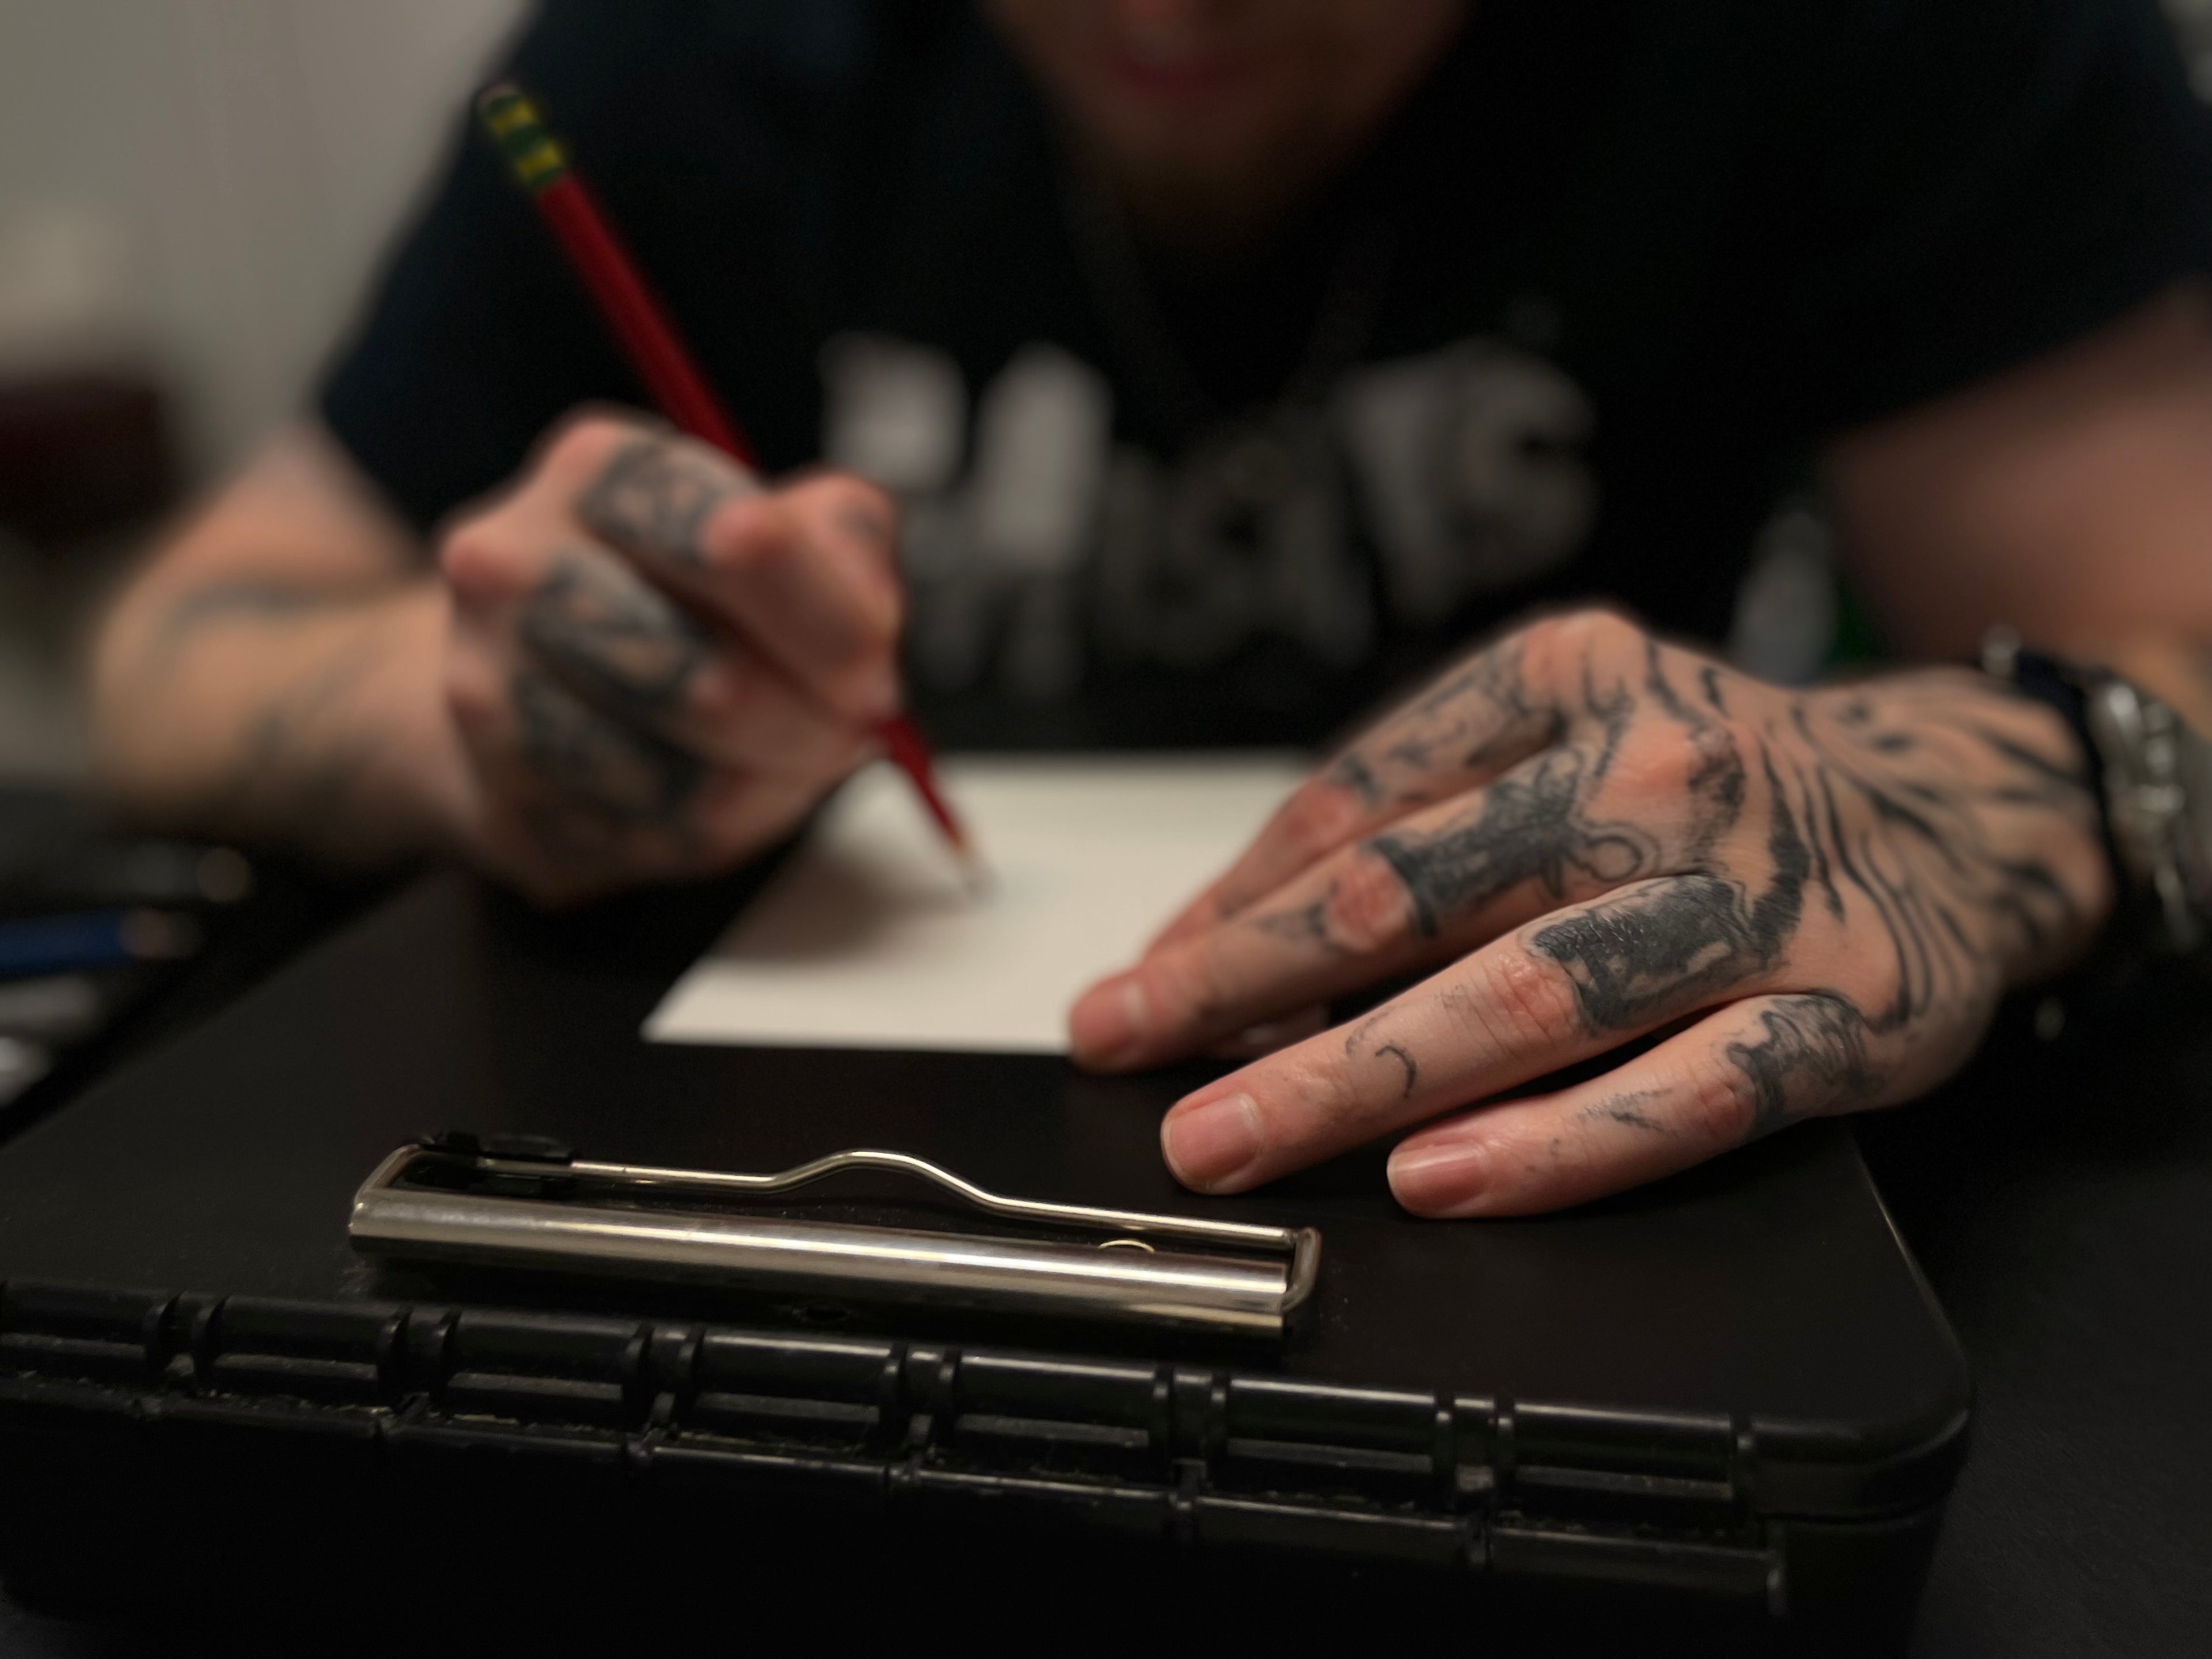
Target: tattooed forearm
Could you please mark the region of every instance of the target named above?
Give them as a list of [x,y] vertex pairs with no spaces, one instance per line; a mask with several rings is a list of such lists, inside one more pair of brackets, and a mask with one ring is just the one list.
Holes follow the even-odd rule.
[[334,845],[343,844],[343,821],[372,778],[379,745],[348,717],[364,683],[384,664],[384,642],[372,635],[355,640],[273,693],[246,724],[234,757],[210,785],[191,814],[196,820],[227,830],[291,835],[304,828]]
[[753,493],[753,487],[727,462],[702,448],[669,437],[640,437],[618,453],[578,501],[578,513],[586,526],[610,542],[634,552],[694,568],[703,562],[701,532],[717,510],[735,496]]
[[167,672],[179,656],[210,628],[234,622],[264,623],[294,618],[356,602],[362,596],[362,590],[307,586],[264,576],[202,583],[176,596],[161,613],[145,651],[143,672],[154,678]]

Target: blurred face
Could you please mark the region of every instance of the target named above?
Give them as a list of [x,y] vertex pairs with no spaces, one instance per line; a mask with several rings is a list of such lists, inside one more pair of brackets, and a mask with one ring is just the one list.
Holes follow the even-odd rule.
[[1349,158],[1405,98],[1449,43],[1472,0],[986,0],[988,9],[1072,123],[1085,149],[1142,211],[1265,212]]

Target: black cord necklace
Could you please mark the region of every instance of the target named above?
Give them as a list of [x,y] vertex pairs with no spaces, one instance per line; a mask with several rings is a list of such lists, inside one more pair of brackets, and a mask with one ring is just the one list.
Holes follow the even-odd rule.
[[1365,218],[1345,240],[1300,357],[1271,405],[1246,414],[1224,410],[1206,393],[1158,308],[1126,219],[1102,185],[1076,166],[1065,168],[1063,197],[1079,265],[1130,385],[1179,448],[1161,498],[1156,540],[1141,556],[1146,654],[1192,668],[1218,659],[1255,629],[1297,638],[1321,661],[1342,667],[1358,661],[1370,647],[1374,605],[1365,577],[1346,558],[1346,500],[1328,403],[1370,343],[1389,272],[1390,244],[1380,214]]
[[[1062,167],[1062,204],[1081,276],[1132,383],[1175,441],[1186,443],[1228,416],[1205,391],[1161,313],[1123,210],[1091,172],[1070,158]],[[1304,349],[1275,400],[1278,406],[1321,408],[1342,375],[1357,362],[1372,335],[1390,264],[1390,242],[1384,220],[1375,215],[1354,228],[1340,250]]]

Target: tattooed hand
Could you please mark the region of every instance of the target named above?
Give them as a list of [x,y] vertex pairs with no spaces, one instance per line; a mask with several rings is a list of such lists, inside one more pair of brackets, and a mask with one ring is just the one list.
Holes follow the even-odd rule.
[[[2003,988],[2056,969],[2086,942],[2112,902],[2094,806],[2075,741],[2055,714],[1967,671],[1934,670],[1802,693],[1768,686],[1595,611],[1540,622],[1476,654],[1371,730],[1292,795],[1241,860],[1172,924],[1137,966],[1090,989],[1070,1016],[1075,1054],[1089,1066],[1120,1070],[1169,1060],[1389,976],[1438,970],[1359,1019],[1284,1048],[1179,1101],[1163,1124],[1164,1152],[1180,1180],[1204,1192],[1238,1192],[1376,1137],[1418,1126],[1391,1154],[1389,1182],[1407,1208],[1437,1217],[1522,1213],[1574,1203],[1674,1171],[1801,1117],[1899,1103],[1929,1089],[1967,1058]],[[1531,1095],[1522,1085],[1652,1032],[1656,1044],[1592,1080]]]
[[714,450],[632,420],[593,415],[567,424],[513,492],[450,532],[440,553],[453,616],[447,676],[447,702],[475,773],[464,840],[486,865],[545,902],[562,902],[640,881],[707,872],[732,864],[780,837],[869,752],[869,729],[897,705],[894,653],[899,605],[891,556],[894,518],[884,496],[858,479],[825,475],[767,490]]

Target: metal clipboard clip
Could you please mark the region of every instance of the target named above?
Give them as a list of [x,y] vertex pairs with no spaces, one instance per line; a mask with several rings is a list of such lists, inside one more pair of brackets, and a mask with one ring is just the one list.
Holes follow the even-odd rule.
[[[1014,1198],[991,1193],[915,1156],[871,1148],[839,1152],[774,1176],[590,1162],[536,1137],[446,1133],[399,1148],[381,1162],[356,1194],[348,1232],[356,1249],[374,1254],[702,1283],[741,1288],[1160,1325],[1216,1333],[1279,1335],[1313,1290],[1319,1267],[1319,1231],[1111,1210]],[[643,1200],[775,1196],[851,1169],[892,1171],[921,1178],[994,1217],[1051,1228],[1115,1234],[1098,1244],[749,1216],[728,1211],[655,1208]],[[1240,1254],[1201,1254],[1164,1247],[1188,1243],[1225,1247]]]

